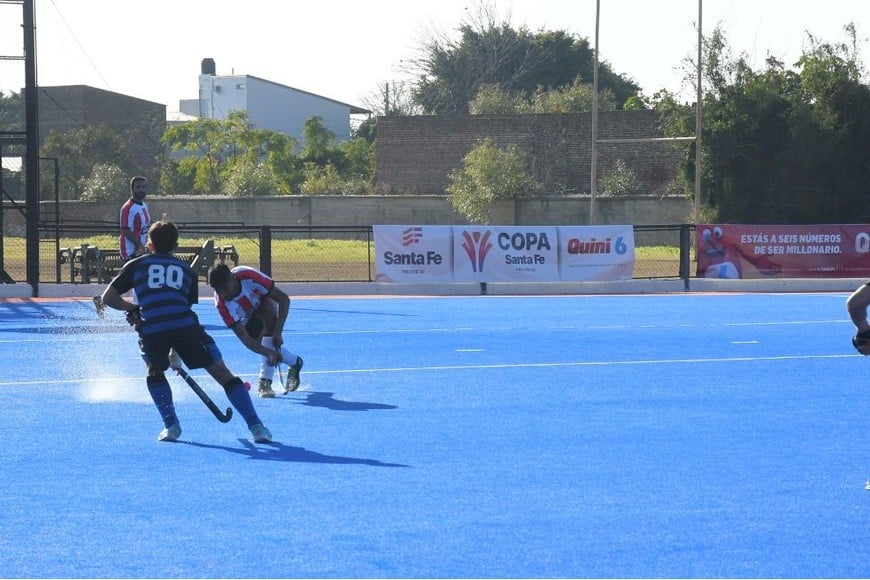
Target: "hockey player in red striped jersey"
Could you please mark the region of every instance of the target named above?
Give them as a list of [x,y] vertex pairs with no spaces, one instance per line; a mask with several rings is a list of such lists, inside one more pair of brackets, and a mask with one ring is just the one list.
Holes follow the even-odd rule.
[[274,397],[272,386],[276,367],[270,362],[269,353],[277,351],[281,354],[281,361],[289,365],[286,384],[282,386],[285,393],[297,390],[300,384],[300,374],[303,364],[302,358],[285,348],[282,333],[290,308],[290,298],[277,286],[271,278],[259,270],[245,266],[237,266],[231,270],[224,264],[219,264],[210,273],[209,284],[214,290],[215,305],[224,323],[233,330],[242,343],[250,350],[262,356],[259,375],[258,396],[266,398]]

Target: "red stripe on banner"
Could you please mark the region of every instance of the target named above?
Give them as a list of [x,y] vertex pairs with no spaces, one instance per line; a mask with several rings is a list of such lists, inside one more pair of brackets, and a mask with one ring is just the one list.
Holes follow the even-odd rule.
[[870,277],[870,225],[757,225],[703,224],[696,226],[698,276],[710,278],[809,278]]

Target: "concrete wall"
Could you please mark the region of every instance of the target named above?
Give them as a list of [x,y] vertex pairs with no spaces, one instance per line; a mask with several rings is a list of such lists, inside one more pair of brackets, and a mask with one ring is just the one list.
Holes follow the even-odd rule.
[[[426,195],[388,196],[274,196],[250,198],[232,198],[224,196],[152,196],[147,199],[154,220],[165,214],[175,222],[229,223],[238,222],[253,226],[267,225],[310,226],[366,226],[382,224],[417,225],[452,225],[469,223],[456,213],[445,196]],[[590,200],[588,196],[542,197],[502,202],[497,206],[491,223],[503,225],[588,225]],[[596,197],[596,223],[644,225],[675,224],[687,222],[692,211],[691,200],[680,197],[653,198],[646,196],[612,198]],[[120,207],[118,203],[104,202],[63,201],[59,203],[61,220],[66,222],[89,221],[118,222]],[[7,202],[3,206],[4,231],[8,234],[22,235],[25,226],[21,214]],[[55,202],[41,202],[42,221],[54,222]]]

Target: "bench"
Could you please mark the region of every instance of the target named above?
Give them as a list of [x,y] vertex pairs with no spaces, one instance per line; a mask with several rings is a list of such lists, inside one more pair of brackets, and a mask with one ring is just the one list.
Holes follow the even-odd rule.
[[[58,259],[61,264],[69,265],[70,281],[74,283],[108,283],[121,269],[125,263],[119,250],[101,250],[97,247],[83,244],[79,247],[67,248],[61,248],[58,253]],[[207,278],[210,271],[214,266],[216,259],[223,263],[227,260],[232,260],[237,266],[239,258],[234,246],[225,246],[216,252],[213,240],[208,240],[201,246],[180,246],[175,250],[175,255],[189,265],[199,277]]]

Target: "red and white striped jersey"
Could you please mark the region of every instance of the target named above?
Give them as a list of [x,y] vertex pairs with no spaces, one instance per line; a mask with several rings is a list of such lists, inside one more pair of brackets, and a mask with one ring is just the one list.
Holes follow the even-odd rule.
[[240,292],[230,300],[223,301],[218,294],[214,294],[215,305],[222,319],[227,326],[231,327],[239,322],[246,323],[251,314],[260,306],[262,300],[273,288],[274,282],[270,277],[256,269],[245,266],[237,266],[231,270],[231,274],[240,284]]
[[[143,247],[147,245],[148,232],[150,225],[150,217],[148,207],[146,203],[136,201],[130,197],[123,205],[120,212],[120,225],[121,229],[128,228],[133,232],[134,236],[138,236]],[[119,237],[120,254],[125,261],[133,256],[135,248],[133,243],[126,238],[122,232]]]

